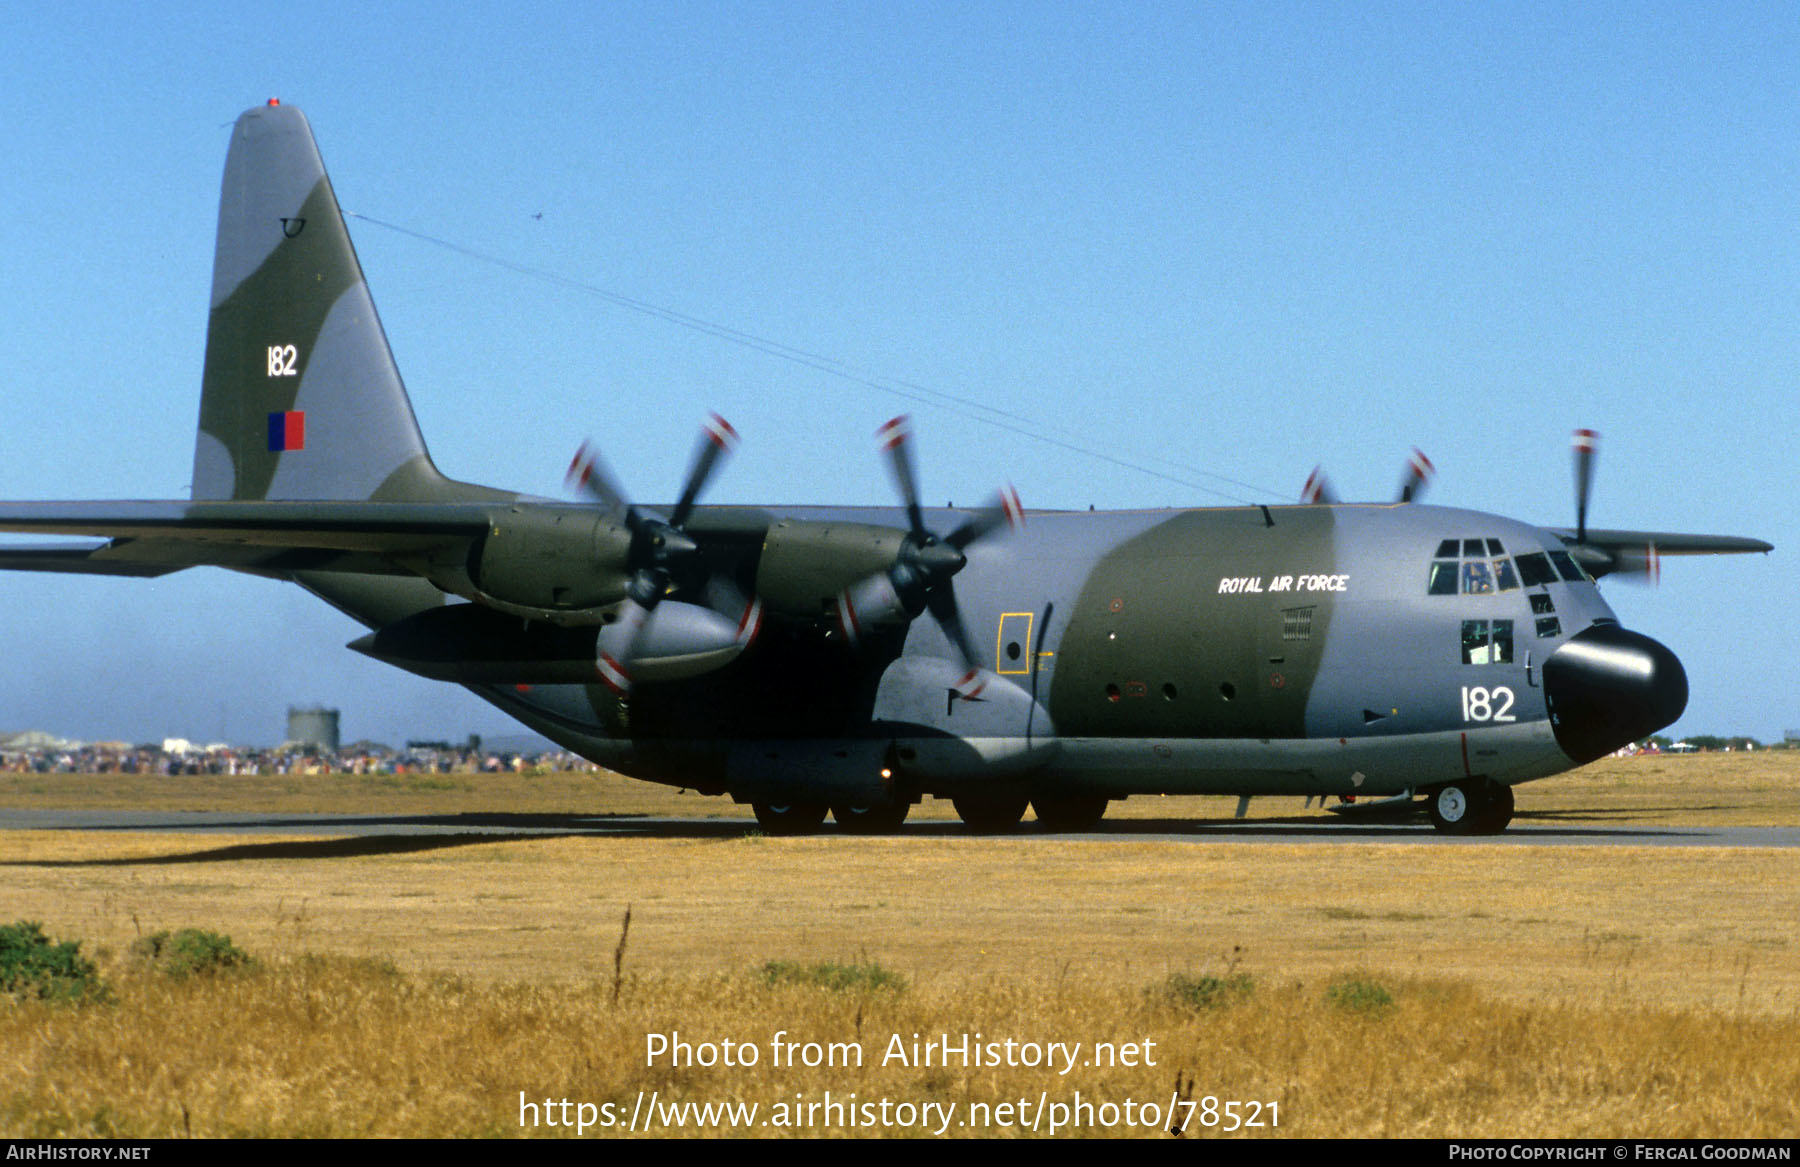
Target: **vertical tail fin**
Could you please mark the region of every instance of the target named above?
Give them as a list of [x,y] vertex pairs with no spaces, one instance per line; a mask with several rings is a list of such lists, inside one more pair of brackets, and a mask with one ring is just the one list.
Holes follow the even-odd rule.
[[442,498],[453,488],[432,465],[307,121],[300,110],[273,103],[244,112],[234,126],[223,179],[202,396],[192,484],[193,499],[395,500]]

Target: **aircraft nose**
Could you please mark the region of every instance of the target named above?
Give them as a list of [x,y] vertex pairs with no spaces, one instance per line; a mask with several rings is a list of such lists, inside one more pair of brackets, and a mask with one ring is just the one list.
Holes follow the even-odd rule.
[[1550,718],[1559,746],[1576,764],[1584,764],[1671,724],[1684,711],[1689,691],[1685,671],[1675,654],[1657,641],[1614,624],[1596,624],[1568,640],[1544,662],[1543,681]]

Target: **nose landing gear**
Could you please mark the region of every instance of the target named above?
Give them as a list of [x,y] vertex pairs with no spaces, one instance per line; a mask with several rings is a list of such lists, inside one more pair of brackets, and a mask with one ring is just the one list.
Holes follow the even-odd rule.
[[1512,787],[1484,778],[1472,778],[1438,787],[1427,793],[1427,809],[1434,827],[1444,833],[1474,835],[1499,834],[1510,822],[1515,808]]

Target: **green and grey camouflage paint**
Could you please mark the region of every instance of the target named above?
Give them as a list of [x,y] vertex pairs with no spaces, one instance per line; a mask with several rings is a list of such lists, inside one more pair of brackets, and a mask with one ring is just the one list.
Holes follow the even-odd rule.
[[[769,618],[755,642],[669,637],[664,676],[622,697],[593,680],[597,630],[616,617],[632,572],[630,526],[616,506],[531,499],[447,479],[432,465],[311,132],[299,110],[274,104],[248,110],[233,127],[224,177],[191,500],[177,502],[0,504],[0,530],[99,535],[108,541],[92,550],[4,548],[0,569],[147,576],[205,563],[300,583],[372,629],[351,647],[422,675],[463,683],[543,734],[623,772],[750,800],[771,827],[815,825],[829,804],[843,823],[896,822],[923,793],[954,796],[971,822],[1008,823],[1032,800],[1042,819],[1066,826],[1098,820],[1107,799],[1137,793],[1430,794],[1434,818],[1449,829],[1499,829],[1511,814],[1510,784],[1565,770],[1672,721],[1686,700],[1685,675],[1667,648],[1620,627],[1590,579],[1576,570],[1539,584],[1446,595],[1425,586],[1436,548],[1453,540],[1496,540],[1512,555],[1569,548],[1596,574],[1646,555],[1769,550],[1759,540],[1637,532],[1543,530],[1496,516],[1417,505],[1254,507],[1149,512],[1037,513],[1012,537],[970,543],[953,583],[965,641],[986,653],[977,682],[937,621],[899,618],[847,645],[835,633],[837,596],[893,563],[911,521],[900,509],[704,507],[685,526],[705,575],[667,583],[689,610],[754,595]],[[1470,634],[1505,625],[1506,651],[1470,652]],[[973,512],[925,512],[926,530],[956,531]]]

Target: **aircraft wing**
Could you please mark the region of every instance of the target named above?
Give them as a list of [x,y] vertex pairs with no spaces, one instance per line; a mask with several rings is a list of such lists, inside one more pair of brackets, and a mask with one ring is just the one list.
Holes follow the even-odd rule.
[[[1610,552],[1642,550],[1653,545],[1660,555],[1683,555],[1765,553],[1774,549],[1771,543],[1747,537],[1622,530],[1590,530],[1586,532],[1585,543]],[[1577,532],[1571,529],[1551,529],[1551,533],[1572,546],[1580,541]]]
[[1765,553],[1774,549],[1770,543],[1747,537],[1643,531],[1589,529],[1583,538],[1573,529],[1548,529],[1565,544],[1595,579],[1614,572],[1636,575],[1656,575],[1656,561],[1665,556],[1686,555]]
[[375,570],[384,556],[415,553],[485,533],[492,519],[491,505],[454,503],[386,503],[351,501],[243,502],[123,501],[115,502],[0,502],[0,532],[102,537],[109,541],[94,545],[0,545],[0,569],[152,577],[193,566],[209,565],[277,574],[297,570]]
[[0,570],[12,570],[57,573],[125,576],[151,578],[181,569],[184,565],[142,560],[130,557],[108,559],[105,554],[115,546],[109,542],[81,546],[62,544],[48,545],[0,544]]

